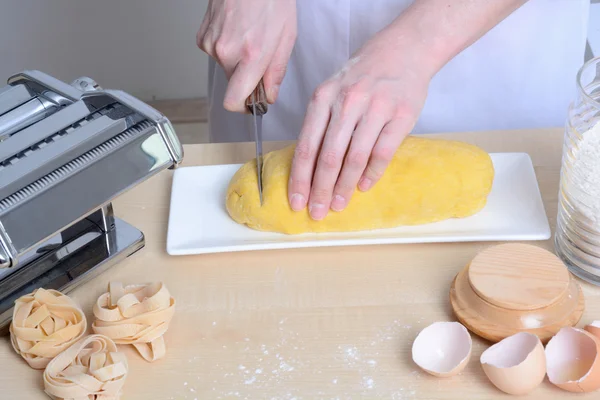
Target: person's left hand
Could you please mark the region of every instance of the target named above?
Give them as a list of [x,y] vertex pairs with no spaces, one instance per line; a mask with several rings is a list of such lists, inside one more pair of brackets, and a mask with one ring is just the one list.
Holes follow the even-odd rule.
[[289,202],[293,210],[300,211],[308,205],[310,216],[316,220],[324,219],[330,210],[342,211],[348,204],[357,186],[362,191],[370,190],[382,176],[400,144],[413,128],[424,104],[431,75],[423,65],[426,55],[408,47],[401,49],[389,45],[385,40],[375,38],[352,57],[338,73],[317,88],[308,106],[304,122],[296,147],[288,187]]

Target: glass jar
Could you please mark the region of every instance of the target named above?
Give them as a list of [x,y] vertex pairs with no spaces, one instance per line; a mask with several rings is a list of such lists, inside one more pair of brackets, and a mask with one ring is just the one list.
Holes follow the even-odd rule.
[[600,285],[600,109],[600,56],[583,65],[576,76],[577,96],[568,109],[568,118],[565,129],[558,201],[559,199],[555,238],[555,250],[573,274],[593,284]]

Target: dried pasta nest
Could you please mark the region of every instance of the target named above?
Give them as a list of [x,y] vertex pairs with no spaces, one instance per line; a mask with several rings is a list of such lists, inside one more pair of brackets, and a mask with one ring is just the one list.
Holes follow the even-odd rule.
[[93,313],[96,318],[92,326],[94,333],[105,335],[119,344],[133,345],[144,359],[151,362],[160,359],[165,355],[166,351],[163,335],[167,330],[174,313],[175,301],[164,284],[156,283],[124,286],[119,282],[111,282],[107,292],[100,296],[93,308]]
[[33,369],[44,369],[53,358],[66,349],[82,337],[85,333],[87,326],[85,315],[79,306],[69,297],[58,291],[40,288],[19,298],[15,302],[10,330],[11,343],[15,351],[22,356]]
[[122,353],[117,351],[117,346],[111,339],[101,335],[90,335],[81,339],[56,357],[48,364],[43,374],[44,390],[54,400],[79,399],[89,399],[118,400],[121,396],[124,383],[128,373],[128,366],[126,356]]

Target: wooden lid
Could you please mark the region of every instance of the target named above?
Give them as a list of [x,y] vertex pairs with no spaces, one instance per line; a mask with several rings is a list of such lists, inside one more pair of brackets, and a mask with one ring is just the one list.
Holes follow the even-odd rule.
[[550,252],[537,246],[513,243],[490,247],[478,254],[471,263],[468,270],[468,280],[474,292],[488,302],[502,308],[513,310],[531,310],[547,307],[560,299],[568,289],[570,280],[569,272],[560,259]]
[[562,328],[568,326],[575,326],[580,320],[585,308],[583,292],[575,279],[571,278],[565,295],[554,304],[545,308],[533,310],[513,310],[502,308],[485,301],[473,291],[468,279],[469,266],[459,272],[453,281],[450,290],[450,302],[454,313],[459,321],[473,333],[494,343],[519,332],[527,332],[537,335],[544,344]]

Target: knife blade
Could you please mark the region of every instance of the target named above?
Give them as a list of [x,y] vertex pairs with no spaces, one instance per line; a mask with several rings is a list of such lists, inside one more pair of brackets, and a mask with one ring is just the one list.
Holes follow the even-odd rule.
[[246,102],[246,106],[249,112],[252,114],[254,139],[256,148],[257,179],[261,207],[263,203],[263,191],[262,176],[263,160],[262,137],[262,117],[269,110],[262,78],[253,92],[251,93]]

